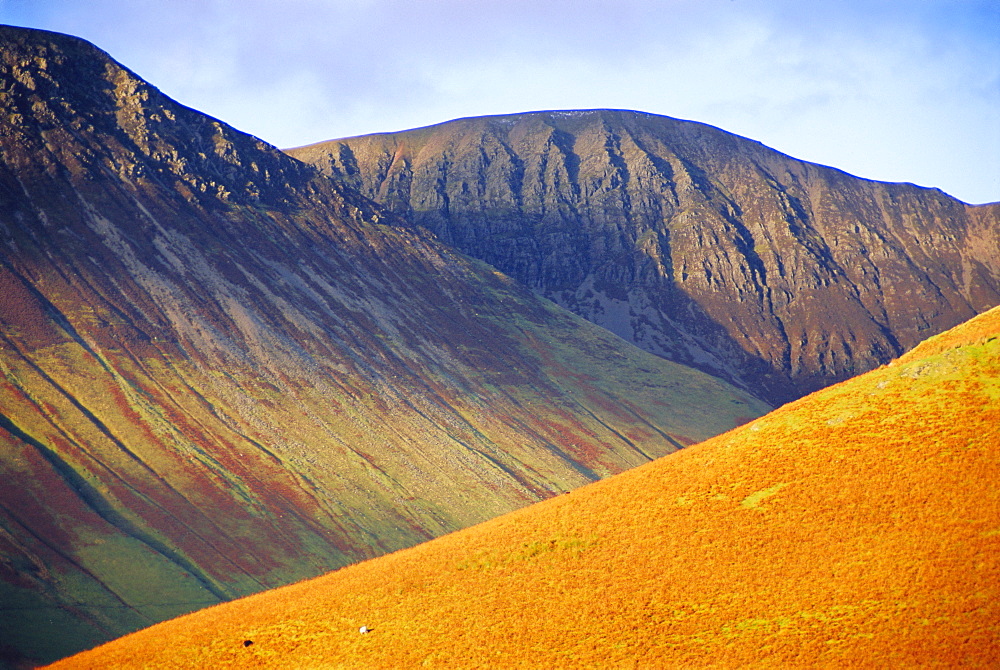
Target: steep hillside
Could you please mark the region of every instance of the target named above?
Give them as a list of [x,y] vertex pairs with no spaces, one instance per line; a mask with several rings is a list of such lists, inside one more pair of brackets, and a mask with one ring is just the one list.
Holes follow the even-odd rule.
[[970,207],[934,189],[861,180],[836,170],[796,160],[754,142],[702,124],[634,112],[597,110],[541,113],[465,119],[416,130],[338,140],[289,151],[437,234],[442,240],[484,260],[564,306],[649,351],[715,373],[778,404],[885,363],[927,337],[1000,303],[1000,206]]
[[646,354],[529,292],[492,268],[445,248],[426,233],[404,227],[369,201],[255,138],[171,101],[94,47],[73,37],[0,27],[0,574],[0,643],[4,655],[51,659],[201,606],[314,575],[451,531],[634,466],[758,416],[768,407],[718,380]]
[[1000,663],[1000,391],[1000,308],[927,342],[893,364],[791,403],[744,427],[623,474],[468,529],[316,579],[230,603],[158,625],[63,662],[56,667],[336,667],[340,668],[479,667],[725,667],[808,668],[997,667]]

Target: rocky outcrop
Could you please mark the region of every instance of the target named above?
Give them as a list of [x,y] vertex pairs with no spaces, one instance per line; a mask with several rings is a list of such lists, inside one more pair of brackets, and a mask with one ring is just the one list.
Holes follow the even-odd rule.
[[88,43],[52,33],[0,27],[0,602],[3,651],[45,661],[192,609],[309,576],[448,532],[649,460],[765,412],[766,405],[714,378],[646,354],[546,301],[492,268],[449,249],[422,230],[406,227],[372,202],[264,143],[172,101]]
[[760,144],[702,124],[634,112],[597,110],[464,119],[411,131],[344,139],[291,150],[289,154],[314,164],[471,255],[487,261],[560,304],[649,351],[718,374],[778,404],[885,363],[929,335],[947,329],[1000,302],[1000,210],[996,205],[971,207],[935,189],[870,181],[785,156]]

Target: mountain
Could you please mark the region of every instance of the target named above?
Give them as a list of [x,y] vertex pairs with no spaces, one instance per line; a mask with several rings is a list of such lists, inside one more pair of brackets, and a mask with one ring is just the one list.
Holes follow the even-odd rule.
[[627,469],[767,412],[767,405],[717,379],[647,354],[537,296],[510,278],[441,244],[349,189],[261,141],[171,100],[92,45],[70,36],[0,27],[0,616],[0,655],[47,661],[192,609],[301,579],[438,536]]
[[651,352],[712,372],[778,405],[887,362],[923,340],[1000,303],[1000,204],[973,208],[935,189],[862,180],[837,170],[799,161],[754,142],[703,124],[629,111],[596,110],[535,113],[464,119],[425,128],[325,142],[289,151],[434,233],[445,242],[491,264],[545,296]]
[[344,668],[577,667],[996,667],[1000,662],[1000,351],[1000,307],[929,341],[887,366],[793,402],[741,428],[630,471],[459,532],[312,580],[228,603],[152,627],[58,664],[56,668],[181,667],[340,667]]

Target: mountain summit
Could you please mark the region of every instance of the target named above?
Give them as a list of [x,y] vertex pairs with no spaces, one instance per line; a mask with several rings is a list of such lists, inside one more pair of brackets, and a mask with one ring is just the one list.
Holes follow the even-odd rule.
[[399,549],[617,473],[761,415],[768,406],[717,379],[647,354],[537,296],[493,268],[455,252],[355,192],[259,140],[173,101],[82,39],[6,26],[0,29],[0,598],[3,652],[47,661],[183,612],[327,571],[357,560]]
[[837,170],[796,160],[750,140],[698,123],[630,111],[591,110],[535,113],[463,119],[421,129],[343,139],[290,150],[290,154],[311,163],[475,257],[483,259],[547,297],[653,353],[710,371],[779,404],[887,362],[926,338],[1000,303],[1000,205],[968,206],[935,189],[859,179]]

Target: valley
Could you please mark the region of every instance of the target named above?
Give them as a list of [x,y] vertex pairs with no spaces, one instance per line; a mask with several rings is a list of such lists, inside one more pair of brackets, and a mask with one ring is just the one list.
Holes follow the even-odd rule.
[[615,474],[766,413],[769,405],[717,379],[647,354],[534,294],[495,269],[454,251],[354,192],[257,139],[174,102],[87,42],[51,33],[3,27],[0,75],[4,88],[0,133],[0,473],[0,596],[8,611],[0,626],[15,655],[48,661],[194,609],[295,581],[430,539]]

